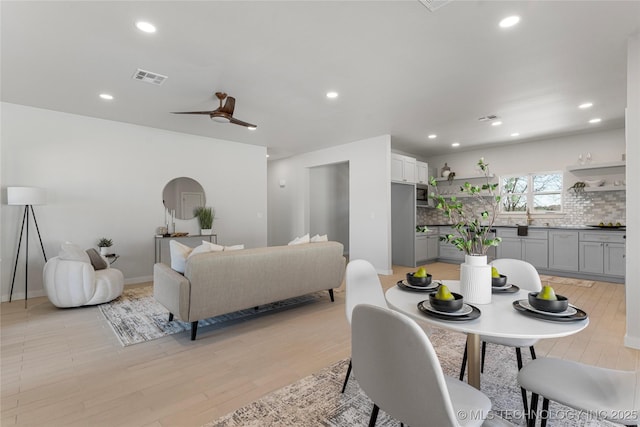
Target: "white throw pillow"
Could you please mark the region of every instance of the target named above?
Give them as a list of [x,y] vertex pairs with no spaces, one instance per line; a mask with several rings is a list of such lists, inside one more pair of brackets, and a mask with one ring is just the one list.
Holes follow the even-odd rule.
[[316,234],[316,235],[312,237],[310,241],[313,243],[320,242],[327,242],[328,240],[328,238],[326,234],[321,236],[318,234]]
[[190,254],[186,257],[189,258],[200,253],[215,252],[220,252],[224,250],[224,246],[219,245],[206,241],[202,241],[202,244],[192,250]]
[[86,252],[81,248],[77,245],[71,242],[66,242],[61,245],[61,249],[59,254],[59,258],[63,260],[68,260],[85,262],[91,264],[90,258]]
[[193,250],[192,248],[172,239],[169,243],[170,247],[171,264],[171,268],[180,273],[184,274],[186,266],[186,261],[189,255]]
[[242,250],[244,249],[244,245],[242,244],[238,245],[226,246],[224,246],[224,251],[229,251]]
[[309,233],[308,233],[303,236],[299,237],[297,237],[292,241],[287,244],[289,245],[296,245],[301,244],[310,243],[310,240]]

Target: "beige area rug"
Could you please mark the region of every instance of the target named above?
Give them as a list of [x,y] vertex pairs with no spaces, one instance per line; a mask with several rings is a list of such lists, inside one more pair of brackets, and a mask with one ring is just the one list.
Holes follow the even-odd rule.
[[596,281],[573,278],[560,277],[556,276],[540,275],[541,280],[543,284],[547,283],[551,286],[559,284],[564,285],[569,285],[581,287],[590,288],[595,284]]
[[[142,287],[126,289],[120,297],[108,303],[99,306],[100,310],[123,346],[127,346],[156,339],[173,334],[190,331],[191,327],[190,322],[183,322],[175,318],[172,322],[168,322],[168,311],[153,298],[153,289],[151,285]],[[198,323],[199,331],[205,332],[207,329],[224,327],[238,322],[247,320],[311,302],[323,297],[328,298],[328,292],[318,292],[261,306],[257,310],[253,308],[243,310],[202,320]]]
[[[367,426],[373,403],[364,393],[352,374],[344,395],[340,392],[349,362],[346,358],[318,372],[265,396],[260,399],[205,425],[205,427],[290,427],[325,426],[330,427]],[[519,426],[523,426],[521,393],[517,383],[517,370],[515,350],[491,344],[487,348],[485,370],[482,376],[482,391],[492,400],[492,412],[490,416],[506,419]],[[445,374],[458,378],[465,336],[434,327],[431,339]],[[611,423],[590,419],[585,415],[552,402],[550,409],[551,418],[547,426],[588,427],[604,426],[613,427]],[[381,410],[376,427],[399,427],[399,421],[393,419]],[[524,364],[530,360],[525,356],[529,352],[523,352]]]

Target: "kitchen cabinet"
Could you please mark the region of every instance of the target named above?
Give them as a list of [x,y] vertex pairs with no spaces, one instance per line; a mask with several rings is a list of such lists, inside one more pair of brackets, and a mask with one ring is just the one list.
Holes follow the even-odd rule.
[[427,185],[429,179],[428,164],[424,162],[416,161],[416,183],[418,184],[422,184]]
[[[453,244],[442,241],[439,241],[439,245],[438,247],[439,253],[438,257],[440,260],[453,262],[458,263],[464,262],[465,257],[465,253],[454,246]],[[439,235],[453,234],[454,231],[452,227],[439,227]]]
[[436,229],[430,228],[429,232],[424,234],[420,233],[416,235],[415,244],[416,265],[423,264],[423,263],[437,259],[439,255],[439,237],[437,227]]
[[510,258],[523,260],[528,262],[537,268],[548,269],[548,235],[547,230],[528,230],[528,236],[518,236],[516,228],[497,228],[497,236],[502,238],[502,241],[497,248],[497,258]]
[[549,270],[556,270],[577,272],[579,269],[579,236],[577,231],[551,230],[549,233]]
[[391,153],[391,181],[406,183],[416,183],[416,159],[399,154]]
[[625,232],[615,232],[609,231],[605,232],[589,231],[579,233],[579,271],[587,273],[601,274],[613,276],[625,276],[625,242],[626,236]]

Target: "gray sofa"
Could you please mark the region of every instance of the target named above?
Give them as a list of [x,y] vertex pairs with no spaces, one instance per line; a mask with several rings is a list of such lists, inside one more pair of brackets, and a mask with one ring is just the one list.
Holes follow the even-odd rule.
[[254,307],[327,289],[333,302],[333,290],[341,285],[345,269],[345,261],[342,243],[332,241],[297,245],[259,248],[225,252],[212,252],[195,255],[187,260],[185,274],[178,273],[165,264],[160,263],[154,264],[154,298],[169,311],[169,321],[173,320],[174,314],[183,321],[191,322],[191,339],[195,340],[199,320],[240,310]]

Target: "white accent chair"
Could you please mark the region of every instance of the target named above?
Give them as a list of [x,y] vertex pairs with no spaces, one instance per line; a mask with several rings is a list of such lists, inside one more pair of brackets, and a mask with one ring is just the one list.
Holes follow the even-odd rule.
[[592,366],[568,360],[549,358],[540,358],[529,363],[521,369],[518,375],[518,382],[523,388],[532,392],[530,426],[534,426],[537,407],[538,396],[543,396],[542,420],[540,425],[545,426],[548,413],[549,400],[553,401],[585,413],[593,414],[599,418],[625,425],[637,425],[640,421],[640,372],[615,370]]
[[76,245],[68,242],[62,244],[61,250],[58,256],[49,259],[45,265],[43,274],[44,288],[48,298],[56,307],[63,308],[99,304],[111,301],[122,294],[124,285],[124,278],[121,271],[110,267],[109,263],[105,260],[107,266],[103,269],[95,270],[86,252]]
[[480,391],[459,380],[444,375],[433,347],[426,334],[417,323],[405,315],[387,308],[364,304],[354,307],[352,322],[352,355],[353,365],[360,387],[374,403],[369,426],[374,426],[380,409],[407,426],[481,426],[491,407],[490,399]]
[[[514,259],[503,258],[494,260],[491,264],[497,269],[499,273],[507,276],[508,283],[516,284],[519,288],[533,292],[539,292],[542,288],[542,284],[538,273],[533,265],[525,261]],[[521,348],[529,348],[532,359],[536,359],[534,346],[538,339],[526,339],[494,337],[480,335],[480,339],[482,342],[482,368],[484,364],[487,343],[496,344],[515,348],[518,370],[523,367]],[[465,345],[465,350],[459,380],[463,379],[466,366],[467,356],[467,349]],[[527,397],[524,389],[522,389],[523,406],[526,414],[528,409]]]
[[[350,325],[352,321],[352,313],[355,305],[365,303],[387,308],[387,304],[384,296],[383,289],[376,271],[372,264],[365,260],[351,260],[346,267],[345,280],[346,291],[345,302],[345,310],[347,319]],[[352,362],[350,361],[341,392],[345,391],[352,368]]]

